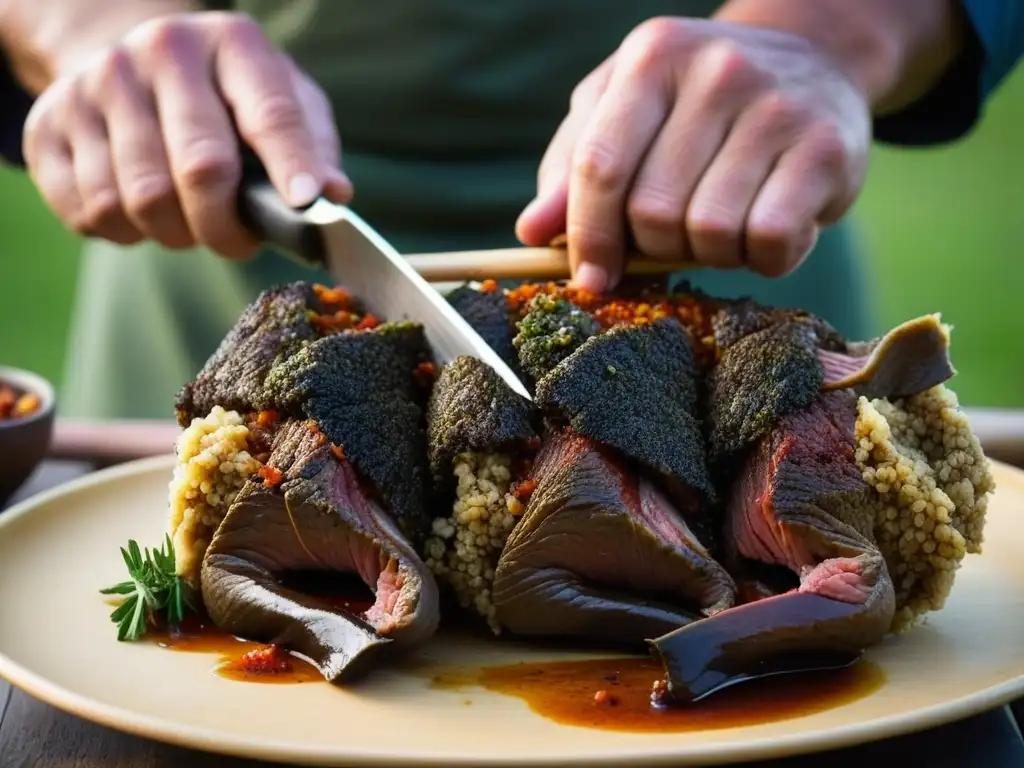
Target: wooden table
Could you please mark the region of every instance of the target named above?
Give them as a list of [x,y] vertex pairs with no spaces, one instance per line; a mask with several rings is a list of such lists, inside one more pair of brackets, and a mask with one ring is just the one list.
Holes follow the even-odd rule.
[[[123,734],[58,711],[0,680],[0,768],[177,768],[182,765],[197,768],[258,768],[269,764],[205,754]],[[1024,765],[1024,743],[1017,721],[1024,723],[1024,699],[1010,708],[1001,708],[941,728],[845,750],[805,757],[756,764],[764,768],[817,768],[824,764],[831,768],[858,768],[887,761],[938,768],[1011,768]],[[53,461],[44,464],[15,500],[21,499],[90,471],[89,464]]]

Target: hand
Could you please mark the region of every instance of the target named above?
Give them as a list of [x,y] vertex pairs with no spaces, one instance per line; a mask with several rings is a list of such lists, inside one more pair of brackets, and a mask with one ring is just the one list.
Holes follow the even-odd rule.
[[342,203],[351,196],[351,184],[339,169],[340,146],[330,106],[322,92],[284,53],[274,48],[255,22],[240,14],[201,12],[162,17],[143,24],[73,72],[56,80],[37,100],[26,122],[24,146],[28,170],[48,204],[72,230],[127,245],[148,238],[175,249],[202,244],[229,258],[246,258],[259,247],[236,218],[236,195],[241,172],[239,136],[258,154],[274,185],[293,206],[308,204],[320,193]]
[[543,158],[538,175],[538,195],[518,219],[517,234],[526,245],[543,245],[565,232],[576,285],[597,292],[613,287],[621,276],[629,236],[648,258],[691,261],[717,268],[747,267],[766,276],[781,276],[794,270],[812,249],[820,227],[838,220],[852,203],[863,181],[871,135],[871,120],[866,100],[834,63],[801,36],[738,24],[678,18],[656,18],[639,25],[613,54],[575,88],[568,112]]

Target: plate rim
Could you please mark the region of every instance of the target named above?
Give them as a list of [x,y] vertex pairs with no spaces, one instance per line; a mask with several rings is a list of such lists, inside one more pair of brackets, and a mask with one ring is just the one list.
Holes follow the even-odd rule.
[[[173,720],[105,703],[52,682],[17,663],[0,650],[0,676],[21,691],[65,713],[120,732],[180,747],[220,755],[306,766],[377,766],[397,764],[427,768],[470,765],[508,768],[551,764],[552,758],[536,757],[447,755],[435,752],[358,749],[341,745],[319,746],[280,740],[257,741],[198,726],[175,724]],[[563,766],[604,766],[723,765],[752,760],[768,760],[846,748],[938,727],[1004,706],[1024,694],[1024,674],[976,693],[923,708],[906,715],[882,717],[814,732],[689,747],[678,744],[650,749],[627,747],[609,753],[560,756],[554,761]],[[161,454],[107,467],[38,493],[0,513],[0,531],[25,516],[55,500],[121,478],[141,475],[174,463],[174,454]],[[993,468],[1024,483],[1024,470],[990,458]]]

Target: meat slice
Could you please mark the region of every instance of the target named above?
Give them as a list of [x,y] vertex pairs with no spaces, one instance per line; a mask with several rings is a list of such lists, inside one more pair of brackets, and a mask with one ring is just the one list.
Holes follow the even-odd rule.
[[631,646],[733,605],[735,589],[731,577],[709,554],[666,497],[614,453],[597,442],[567,430],[550,434],[535,461],[533,476],[537,483],[521,521],[513,530],[500,557],[494,578],[493,597],[499,623],[516,634],[540,636],[566,635]]
[[823,390],[851,389],[870,399],[878,398],[895,399],[918,394],[947,381],[955,374],[949,355],[949,328],[941,322],[938,315],[928,315],[901,324],[879,339],[869,343],[850,344],[846,353],[822,349],[817,353],[824,370]]
[[[209,615],[217,627],[247,639],[277,644],[310,658],[327,680],[339,682],[352,680],[368,671],[379,654],[388,646],[398,649],[416,646],[434,633],[439,621],[438,593],[434,579],[403,534],[363,486],[351,465],[314,426],[292,420],[281,427],[263,475],[279,483],[250,480],[237,497],[210,544],[202,566],[202,596]],[[318,597],[302,593],[281,583],[290,572],[317,570],[355,574],[376,594],[374,603],[361,617],[343,612]]]
[[670,695],[680,702],[696,698],[732,678],[745,676],[777,657],[802,658],[812,666],[819,653],[855,654],[880,641],[889,629],[895,610],[894,588],[884,559],[873,541],[873,509],[854,454],[854,432],[857,414],[856,397],[846,390],[823,395],[808,408],[784,417],[748,458],[728,502],[726,541],[733,562],[748,560],[787,568],[799,577],[799,586],[787,592],[740,605],[651,641],[667,668]]

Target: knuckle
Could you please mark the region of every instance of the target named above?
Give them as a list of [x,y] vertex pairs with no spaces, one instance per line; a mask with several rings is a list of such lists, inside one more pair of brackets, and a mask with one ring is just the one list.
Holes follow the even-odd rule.
[[221,38],[231,43],[243,45],[264,41],[264,33],[258,22],[250,15],[240,12],[221,12],[212,20],[216,23]]
[[717,99],[724,98],[749,89],[754,85],[762,82],[764,75],[735,42],[727,40],[716,40],[707,44],[699,55],[699,68],[702,79],[702,89],[708,96]]
[[756,106],[757,114],[758,130],[775,134],[793,132],[800,125],[806,121],[808,114],[807,108],[788,95],[780,91],[774,90],[762,98]]
[[133,66],[132,58],[128,51],[121,46],[113,46],[99,56],[92,70],[91,77],[91,86],[93,93],[98,95],[107,94],[114,90],[122,88],[126,81],[130,77]]
[[210,189],[219,189],[226,185],[236,183],[240,174],[240,162],[235,153],[218,141],[203,141],[195,143],[181,165],[179,173],[181,181],[186,187],[203,190]]
[[657,232],[676,231],[681,232],[684,226],[683,205],[666,194],[655,193],[649,190],[642,190],[633,194],[627,202],[627,215],[634,228],[641,228]]
[[603,192],[612,191],[624,185],[628,176],[628,172],[619,154],[598,142],[592,142],[582,145],[575,154],[572,163],[573,175],[585,184]]
[[691,240],[698,242],[712,248],[724,248],[731,247],[740,241],[740,224],[733,215],[720,206],[707,206],[693,210],[687,215],[686,228]]
[[287,95],[274,93],[266,95],[257,101],[253,108],[251,113],[244,122],[246,126],[245,138],[255,140],[265,136],[279,134],[293,130],[303,125],[304,121],[304,113],[296,100]]
[[133,180],[125,184],[124,208],[130,217],[141,220],[147,220],[160,216],[176,203],[176,192],[172,181],[167,175],[159,173],[141,174]]
[[73,225],[75,230],[83,234],[93,234],[104,237],[112,235],[116,230],[118,224],[123,217],[123,213],[120,196],[116,190],[106,189],[93,192],[89,195],[88,201],[74,217]]
[[667,58],[677,47],[683,39],[683,22],[676,18],[664,16],[648,19],[640,24],[627,36],[623,46],[635,72],[642,74],[664,66]]
[[135,44],[153,60],[160,62],[174,61],[186,54],[190,37],[190,30],[184,20],[177,16],[167,16],[148,21],[136,29],[130,37],[131,42]]
[[839,129],[834,124],[819,124],[809,134],[807,138],[807,148],[813,164],[824,170],[836,174],[844,172],[848,163],[849,154],[848,149]]

